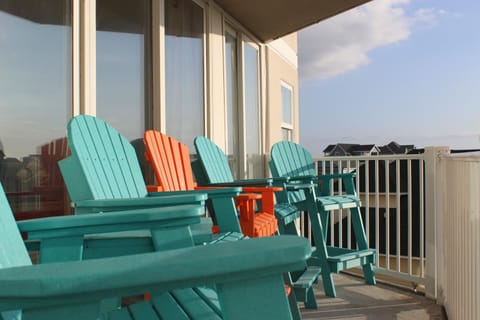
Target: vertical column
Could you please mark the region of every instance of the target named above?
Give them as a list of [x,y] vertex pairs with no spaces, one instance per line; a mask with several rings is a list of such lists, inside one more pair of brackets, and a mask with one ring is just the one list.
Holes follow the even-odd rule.
[[424,152],[425,168],[425,224],[426,228],[425,232],[426,258],[426,269],[425,288],[427,297],[435,299],[439,298],[438,293],[439,284],[438,265],[442,260],[442,250],[441,243],[436,239],[441,239],[442,219],[442,214],[444,210],[444,204],[445,178],[445,174],[440,160],[440,156],[449,154],[449,147],[427,147]]
[[152,115],[153,119],[152,123],[154,129],[165,132],[165,76],[165,40],[164,42],[165,27],[164,0],[152,0],[152,49],[153,89],[153,113]]
[[206,57],[205,61],[206,65],[206,111],[205,115],[206,123],[206,135],[211,137],[223,150],[227,150],[227,131],[226,127],[227,123],[226,117],[225,74],[225,56],[224,47],[225,49],[224,24],[223,17],[221,11],[216,7],[212,0],[207,8],[207,16],[206,33],[207,37],[206,46]]
[[72,108],[70,116],[74,116],[80,114],[80,0],[72,0]]
[[90,114],[95,115],[96,111],[96,0],[79,0],[80,2],[80,47],[80,113]]

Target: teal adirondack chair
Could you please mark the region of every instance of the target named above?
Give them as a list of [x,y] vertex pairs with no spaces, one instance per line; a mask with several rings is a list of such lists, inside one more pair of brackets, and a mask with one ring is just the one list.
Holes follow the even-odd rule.
[[[71,199],[74,204],[76,214],[136,209],[140,207],[145,208],[155,208],[174,201],[181,203],[198,194],[207,193],[216,212],[221,213],[217,217],[217,221],[223,233],[215,238],[227,236],[231,233],[241,233],[240,226],[237,218],[235,205],[233,197],[239,195],[241,188],[233,188],[203,191],[177,192],[148,192],[142,174],[134,148],[125,137],[107,123],[96,117],[85,115],[79,115],[70,120],[67,127],[67,133],[71,156],[58,162]],[[193,226],[193,232],[198,235],[195,239],[198,243],[208,242],[212,237],[211,230],[212,224],[210,220],[202,219],[203,223]]]
[[[259,192],[269,199],[267,206],[271,206],[277,219],[280,235],[289,229],[295,229],[295,222],[300,216],[299,210],[293,205],[286,203],[274,204],[275,193],[283,189],[275,188],[271,188],[274,179],[262,179],[234,180],[225,154],[216,144],[206,137],[200,136],[195,138],[194,143],[198,158],[192,165],[197,181],[200,185],[213,186],[235,186],[240,185],[245,190],[252,192]],[[313,265],[299,272],[294,272],[290,274],[295,295],[297,300],[305,303],[306,308],[312,309],[316,309],[317,305],[312,285],[317,282],[317,279],[320,273],[320,267]],[[266,206],[262,203],[259,203],[261,207]]]
[[[368,247],[360,210],[360,201],[356,194],[353,179],[354,173],[325,175],[317,176],[313,159],[310,153],[304,147],[292,142],[283,141],[272,145],[270,167],[273,177],[279,180],[285,192],[277,195],[278,202],[286,202],[294,204],[301,210],[308,212],[312,230],[312,234],[316,247],[312,257],[318,259],[318,263],[322,269],[322,277],[325,291],[328,296],[335,297],[336,294],[331,272],[337,272],[354,267],[362,267],[366,283],[374,285],[375,281],[372,265],[375,261],[376,251]],[[345,209],[350,210],[353,229],[358,249],[347,249],[329,246],[326,244],[330,211]],[[335,179],[341,179],[345,188],[345,194],[339,195],[331,194],[332,184]],[[296,234],[297,230],[292,228],[287,230],[287,234]]]
[[[75,205],[75,213],[84,213],[107,212],[113,210],[132,210],[139,208],[156,211],[158,206],[163,206],[165,201],[170,204],[174,197],[177,203],[188,201],[194,196],[203,195],[205,191],[190,191],[186,196],[184,192],[158,192],[148,193],[139,166],[135,151],[130,143],[113,128],[100,119],[90,116],[82,115],[74,118],[68,123],[67,132],[71,154],[69,158],[62,160],[59,164],[61,170],[71,198]],[[207,191],[213,207],[215,211],[220,228],[224,233],[212,236],[210,229],[205,230],[201,236],[194,236],[195,243],[215,242],[236,240],[242,237],[236,215],[235,204],[232,197],[239,195],[241,187]],[[159,237],[163,236],[162,240],[168,239],[168,246],[160,249],[170,248],[174,245],[179,246],[189,246],[193,243],[183,240],[191,229],[196,234],[198,224],[193,224],[188,228],[184,228],[180,234],[178,230],[168,230],[154,236]],[[160,250],[158,246],[154,246],[154,250]],[[138,237],[137,233],[133,236]]]
[[[0,187],[0,316],[3,320],[106,319],[291,319],[283,287],[282,274],[287,271],[303,268],[310,251],[309,244],[293,237],[263,238],[149,253],[79,261],[57,262],[36,265],[32,264],[19,230],[41,239],[41,248],[59,252],[59,257],[68,248],[68,241],[61,246],[53,248],[49,244],[50,239],[65,238],[81,229],[87,234],[92,232],[99,233],[102,226],[110,226],[105,218],[127,216],[138,221],[141,214],[123,212],[118,214],[54,217],[16,223],[1,186]],[[146,292],[153,293],[151,301],[144,301],[121,308],[113,304],[109,310],[104,302],[116,297],[137,295]],[[216,292],[206,289],[188,289],[200,285],[216,287]],[[187,211],[191,211],[193,216],[198,215],[200,211],[190,207]]]

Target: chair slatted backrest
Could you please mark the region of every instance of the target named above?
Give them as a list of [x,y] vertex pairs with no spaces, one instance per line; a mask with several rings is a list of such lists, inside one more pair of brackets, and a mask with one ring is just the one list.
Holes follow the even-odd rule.
[[205,172],[205,177],[209,180],[208,183],[226,183],[233,182],[234,178],[228,163],[228,160],[224,152],[214,143],[209,139],[203,136],[197,136],[194,141],[194,145],[203,169]]
[[[316,176],[315,163],[311,155],[307,150],[298,144],[288,141],[281,141],[273,145],[271,151],[271,159],[269,164],[273,177],[287,177],[310,176]],[[290,202],[294,203],[305,200],[305,197],[302,190],[297,192],[288,192],[288,198]]]
[[[19,231],[9,204],[8,202],[2,185],[0,183],[0,268],[7,268],[21,266],[27,266],[32,264],[31,260]],[[21,319],[21,311],[9,311],[0,313],[0,318],[7,320]]]
[[[70,150],[72,155],[59,163],[63,176],[81,174],[64,180],[77,184],[68,186],[69,191],[72,201],[95,199],[115,199],[143,197],[147,195],[147,191],[139,163],[133,146],[120,133],[105,122],[95,117],[86,115],[80,115],[73,118],[67,126],[67,131]],[[74,168],[80,166],[84,174],[74,170],[68,170],[68,166]]]
[[303,147],[295,143],[288,141],[277,142],[272,148],[271,153],[272,162],[275,164],[276,175],[283,177],[287,177],[311,175],[316,175],[316,172],[313,159],[310,153]]
[[189,150],[187,146],[173,138],[154,130],[149,130],[144,133],[144,140],[146,148],[146,159],[152,166],[158,185],[165,191],[177,191],[194,190],[195,186],[190,160]]

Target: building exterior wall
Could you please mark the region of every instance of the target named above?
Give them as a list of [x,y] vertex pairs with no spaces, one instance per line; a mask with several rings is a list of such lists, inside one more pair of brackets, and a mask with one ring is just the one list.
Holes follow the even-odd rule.
[[281,125],[282,121],[281,96],[280,89],[282,82],[288,84],[293,90],[293,122],[292,141],[299,142],[299,100],[298,96],[299,92],[298,69],[297,62],[297,38],[296,33],[290,35],[272,42],[267,45],[267,59],[268,63],[267,72],[267,77],[268,81],[267,87],[268,105],[266,138],[267,144],[267,154],[272,145],[282,139]]

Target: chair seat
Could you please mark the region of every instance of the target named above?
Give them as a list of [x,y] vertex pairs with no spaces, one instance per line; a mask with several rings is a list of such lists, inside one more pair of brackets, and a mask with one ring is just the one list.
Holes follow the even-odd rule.
[[313,285],[318,282],[318,278],[321,273],[321,267],[317,266],[308,266],[298,277],[298,278],[293,281],[292,286],[295,293],[296,298],[300,301],[304,301],[306,309],[317,309],[317,305],[315,297],[313,291]]
[[277,232],[278,228],[277,221],[274,215],[263,212],[255,214],[255,218],[253,222],[253,230],[252,227],[252,220],[245,220],[240,217],[240,224],[243,232],[246,236],[253,237],[257,237],[272,236]]
[[286,203],[282,203],[280,204],[276,204],[274,208],[274,212],[276,217],[278,221],[278,223],[282,223],[285,226],[295,221],[299,218],[300,218],[300,212],[296,206]]
[[324,211],[328,211],[335,210],[353,208],[360,206],[360,202],[358,198],[354,196],[348,195],[338,195],[336,196],[324,196],[317,198],[317,202],[321,205]]
[[178,320],[199,319],[222,319],[219,304],[215,302],[217,298],[216,294],[213,290],[205,288],[190,288],[188,289],[178,289],[152,298],[151,301],[144,301],[132,304],[126,307],[109,312],[108,319],[116,320],[139,319],[174,319]]
[[248,237],[241,233],[231,232],[227,232],[227,233],[215,235],[211,238],[213,239],[208,243],[211,244],[225,242],[232,242],[240,240],[247,239]]
[[343,270],[349,269],[349,268],[362,266],[366,264],[371,264],[375,263],[376,257],[376,249],[366,249],[360,250],[348,249],[336,247],[326,247],[329,255],[328,262],[332,271],[337,273]]

